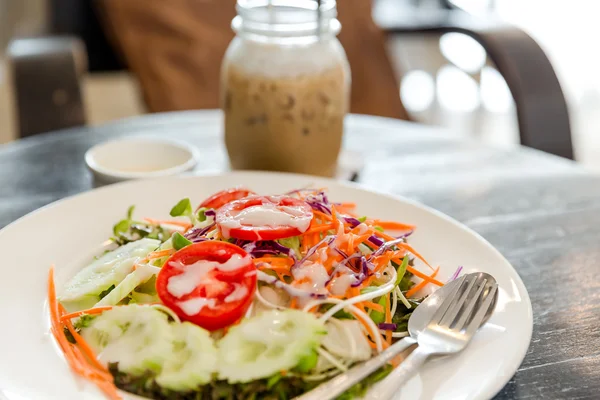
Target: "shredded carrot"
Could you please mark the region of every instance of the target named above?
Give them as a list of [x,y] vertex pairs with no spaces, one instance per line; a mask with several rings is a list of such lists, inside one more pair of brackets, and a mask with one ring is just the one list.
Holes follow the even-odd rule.
[[340,203],[339,207],[340,206],[344,208],[351,209],[355,209],[356,207],[356,203],[348,202],[344,202],[346,203]]
[[193,226],[188,222],[181,221],[175,220],[159,220],[146,217],[145,216],[144,220],[153,225],[169,225],[176,226],[184,228],[184,230],[187,230]]
[[51,323],[51,331],[62,350],[69,365],[77,374],[82,375],[83,370],[81,366],[77,361],[73,353],[71,345],[66,338],[60,322],[58,304],[56,297],[54,278],[54,267],[53,264],[50,268],[48,278],[48,299]]
[[308,283],[312,282],[310,278],[308,277],[304,277],[302,278],[294,281],[295,286],[296,285],[299,285],[304,283]]
[[319,211],[313,210],[313,214],[316,216],[320,217],[320,218],[328,221],[332,221],[332,216],[330,216],[324,213]]
[[51,266],[48,277],[48,298],[51,322],[51,332],[59,344],[71,369],[77,374],[90,380],[94,383],[110,398],[114,400],[118,400],[122,399],[118,393],[113,381],[113,377],[104,366],[100,363],[92,350],[73,327],[69,320],[67,319],[66,327],[76,340],[76,346],[68,341],[64,332],[64,325],[60,322],[66,313],[63,306],[59,304],[56,297],[56,293],[54,281],[54,266]]
[[378,226],[384,229],[396,230],[409,231],[414,230],[416,227],[413,225],[405,224],[403,223],[390,221],[374,220],[372,223],[373,225]]
[[[429,267],[433,269],[429,263],[425,260],[423,256],[419,253],[411,246],[406,243],[397,243],[396,246],[410,252],[411,253],[423,262]],[[374,234],[388,241],[396,240],[396,238],[394,237],[379,231],[375,230]]]
[[347,246],[347,252],[348,254],[352,254],[355,247],[354,242],[354,235],[350,234],[348,239]]
[[[413,287],[406,293],[406,298],[411,297],[420,290],[424,288],[426,285],[430,283],[430,280],[423,280],[423,281],[419,283]],[[434,279],[437,274],[439,271],[439,267],[437,267],[433,273],[429,278]]]
[[388,241],[396,240],[396,238],[383,232],[376,230],[374,232],[375,235],[379,236],[384,239]]
[[293,309],[295,309],[297,305],[297,301],[296,297],[292,297],[289,307]]
[[406,243],[398,243],[396,246],[400,248],[404,249],[411,253],[423,262],[431,269],[433,270],[433,267],[427,262],[423,256],[419,253],[411,246]]
[[[410,266],[407,266],[407,270],[412,273],[416,276],[438,286],[443,286],[445,285],[441,282],[429,276]],[[401,262],[401,260],[398,261]]]
[[367,240],[372,236],[372,232],[368,232],[368,233],[361,236],[356,237],[354,241],[354,247],[356,247],[360,244]]
[[173,249],[168,249],[166,250],[156,251],[149,253],[146,257],[147,260],[151,260],[164,257],[166,256],[170,256],[174,251]]
[[382,254],[384,255],[379,256],[374,259],[374,263],[375,267],[373,271],[375,273],[379,272],[385,268],[387,266],[391,259],[391,255],[387,254]]
[[64,323],[65,321],[69,321],[70,319],[78,317],[84,315],[90,315],[99,314],[105,311],[111,310],[114,307],[110,306],[100,306],[102,307],[97,307],[79,311],[67,314],[65,314],[60,317],[60,321]]
[[[372,338],[374,341],[375,335],[380,335],[380,333],[378,332],[373,332],[371,329],[370,325],[365,321],[361,315],[357,314],[353,314],[358,321],[365,327],[365,329]],[[371,344],[372,341],[367,337],[367,338]],[[376,348],[376,345],[371,347]]]
[[70,320],[66,319],[65,321],[65,325],[77,343],[77,345],[83,353],[89,360],[97,369],[110,375],[108,371],[98,360],[96,355],[89,345],[74,328]]
[[332,224],[335,226],[337,226],[338,219],[336,214],[336,210],[334,205],[331,206],[332,216]]
[[275,263],[276,264],[293,265],[294,262],[292,258],[286,257],[262,256],[264,257],[253,259],[253,260],[255,264],[261,262]]
[[384,311],[384,307],[379,304],[376,303],[371,301],[364,301],[363,303],[365,307],[378,312],[383,313]]
[[332,268],[333,270],[333,265],[337,260],[337,258],[336,257],[332,257],[330,256],[324,263],[323,265],[327,272],[331,272]]
[[316,233],[325,232],[325,231],[335,229],[335,226],[332,224],[325,224],[327,225],[323,225],[312,228],[306,231],[303,235],[311,235]]

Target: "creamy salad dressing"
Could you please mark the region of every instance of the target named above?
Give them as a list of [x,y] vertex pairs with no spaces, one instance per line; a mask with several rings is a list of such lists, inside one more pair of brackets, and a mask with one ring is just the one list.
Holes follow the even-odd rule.
[[201,260],[189,265],[185,265],[180,262],[171,262],[170,265],[178,269],[183,271],[183,273],[171,277],[168,282],[167,289],[172,295],[179,298],[192,292],[201,282],[208,273],[215,269],[223,271],[233,271],[245,266],[252,260],[249,255],[242,257],[236,253],[224,263],[221,263],[213,261]]
[[243,299],[248,293],[248,289],[244,286],[240,284],[236,283],[233,283],[234,287],[234,288],[233,292],[228,295],[224,300],[225,303],[229,303],[237,301]]
[[354,275],[349,274],[345,273],[333,278],[330,284],[329,289],[330,293],[337,296],[345,294],[347,290],[351,287],[351,285],[357,281]]
[[[295,280],[300,280],[306,278],[308,281],[297,286],[298,289],[316,294],[327,294],[326,284],[329,279],[329,275],[323,264],[317,263],[305,262],[302,266],[294,270],[293,275]],[[300,305],[303,305],[311,299],[302,297],[299,301]]]
[[288,226],[296,228],[301,232],[306,231],[310,225],[312,217],[306,215],[301,207],[285,206],[280,206],[270,203],[262,203],[264,204],[248,207],[238,212],[232,211],[230,218],[225,218],[218,223],[224,237],[230,237],[230,231],[245,226],[266,226],[274,228],[281,226]]
[[[182,297],[193,292],[195,289],[211,271],[217,269],[221,271],[234,271],[247,265],[252,260],[248,254],[243,257],[237,254],[233,254],[225,263],[220,263],[215,261],[201,260],[189,265],[185,265],[180,262],[171,262],[169,265],[183,271],[181,274],[170,277],[167,283],[167,291],[172,295],[178,298]],[[181,301],[177,303],[184,313],[188,315],[196,315],[205,307],[214,308],[217,300],[199,297],[189,300]],[[225,298],[224,302],[233,302],[242,298],[248,294],[248,290],[240,284],[234,283],[234,290]]]
[[216,304],[216,299],[212,299],[197,297],[199,298],[188,299],[190,300],[181,301],[177,303],[183,312],[190,316],[198,314],[206,305],[209,308],[214,308]]

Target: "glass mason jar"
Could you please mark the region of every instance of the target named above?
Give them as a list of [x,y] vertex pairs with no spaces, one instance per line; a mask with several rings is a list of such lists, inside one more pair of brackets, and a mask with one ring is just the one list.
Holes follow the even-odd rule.
[[345,53],[336,36],[340,30],[335,0],[322,0],[320,17],[317,12],[317,1],[311,0],[237,0],[237,15],[231,24],[237,35],[230,44],[223,60],[221,72],[221,106],[224,111],[225,141],[231,164],[234,169],[274,170],[328,176],[334,176],[342,141],[344,117],[348,111],[350,91],[350,70]]

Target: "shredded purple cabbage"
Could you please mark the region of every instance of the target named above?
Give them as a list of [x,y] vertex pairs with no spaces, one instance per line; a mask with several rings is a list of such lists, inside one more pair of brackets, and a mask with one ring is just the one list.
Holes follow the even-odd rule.
[[463,268],[463,266],[459,266],[458,268],[452,275],[449,279],[448,282],[454,281],[454,280],[458,278],[459,274],[462,272]]
[[215,217],[216,215],[216,213],[214,209],[206,209],[204,213],[205,216],[210,217]]
[[250,243],[254,243],[253,242],[241,239],[237,239],[237,237],[233,243],[235,245],[243,248],[245,246]]
[[395,237],[398,239],[404,239],[408,237],[414,233],[414,230],[410,230],[398,236]]
[[358,252],[357,252],[353,254],[349,256],[348,256],[339,262],[340,265],[344,265],[348,263],[348,261],[352,260],[353,259],[362,257],[362,253]]
[[378,256],[382,254],[389,249],[397,244],[405,242],[405,238],[401,238],[393,240],[384,243],[374,252],[370,255],[370,259]]
[[295,263],[292,267],[292,269],[296,268],[301,265],[309,258],[314,254],[321,245],[325,243],[329,246],[336,239],[336,235],[329,235],[324,238],[318,243],[314,246],[309,249],[304,257],[300,260]]
[[384,244],[384,241],[376,236],[374,235],[373,235],[367,240],[369,241],[376,246],[380,247],[381,246]]
[[[362,223],[357,219],[353,217],[344,217],[344,220],[353,228],[354,228]],[[367,240],[376,246],[382,246],[384,243],[384,241],[374,235],[372,236]]]
[[334,250],[345,259],[348,258],[348,255],[343,251],[336,247],[335,246]]
[[[363,255],[359,252],[358,252],[346,257],[338,263],[329,276],[328,280],[325,282],[325,286],[330,283],[330,281],[334,278],[336,274],[341,268],[346,267],[347,262],[353,259],[359,258]],[[342,253],[344,252],[339,251]]]
[[311,206],[314,210],[330,215],[332,214],[331,208],[330,208],[328,199],[324,192],[318,192],[320,193],[308,195],[304,200],[304,201]]
[[327,206],[322,203],[313,201],[309,201],[307,200],[305,201],[313,210],[321,212],[328,215],[331,215],[331,211]]
[[202,228],[193,228],[184,234],[184,237],[194,243],[202,241],[207,240],[207,238],[203,236],[213,229],[216,225],[214,222],[206,227]]
[[344,217],[344,220],[351,225],[352,228],[354,228],[360,224],[361,222],[357,219],[353,217]]
[[397,324],[393,323],[379,323],[378,326],[380,329],[385,330],[390,330],[395,331],[397,328]]
[[[351,228],[355,228],[357,226],[361,224],[361,222],[357,219],[353,217],[344,217],[345,221],[350,224]],[[373,244],[377,246],[380,246],[385,242],[374,235],[368,238],[368,240]]]
[[299,189],[295,189],[284,194],[287,195],[291,195],[303,192],[310,191],[310,192],[314,191],[313,189],[305,188],[301,188]]
[[243,249],[250,254],[253,258],[257,258],[266,255],[273,255],[277,256],[281,255],[290,256],[294,261],[298,260],[294,251],[294,250],[282,245],[275,241],[259,241],[255,242],[250,242],[244,245]]
[[351,284],[351,287],[356,287],[361,285],[364,281],[370,274],[372,268],[370,268],[369,263],[364,256],[361,256],[360,261],[360,271],[359,273],[355,275],[355,277],[357,281]]

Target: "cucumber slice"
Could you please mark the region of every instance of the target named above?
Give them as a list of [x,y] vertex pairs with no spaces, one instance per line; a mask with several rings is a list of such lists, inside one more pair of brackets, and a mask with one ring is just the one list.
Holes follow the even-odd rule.
[[174,334],[174,338],[171,356],[165,363],[161,373],[156,377],[156,382],[162,387],[178,391],[189,391],[197,389],[198,387],[211,381],[213,373],[216,372],[218,359],[217,350],[211,337],[209,332],[196,325],[186,322],[179,324],[171,324],[172,329]]
[[117,286],[131,271],[134,264],[138,258],[144,257],[160,245],[160,241],[152,239],[146,238],[124,245],[115,250],[105,254],[78,272],[64,287],[59,299],[69,309],[73,309],[75,304],[78,307],[92,306],[100,300],[99,294],[106,290],[113,285]]
[[145,304],[160,303],[160,299],[157,295],[149,294],[141,292],[133,291],[131,294],[131,299],[129,303],[130,304]]
[[326,332],[324,324],[311,314],[296,310],[289,310],[281,311],[273,310],[265,312],[246,320],[240,324],[231,328],[225,337],[218,342],[220,363],[218,372],[221,379],[227,379],[230,383],[245,382],[270,376],[281,371],[289,370],[297,366],[304,357],[311,356],[320,343]]
[[149,371],[159,373],[164,363],[172,354],[174,335],[166,314],[149,306],[129,305],[112,309],[103,313],[92,321],[88,327],[82,329],[81,333],[83,337],[95,351],[100,361],[107,364],[117,362],[119,371],[137,376]]
[[116,305],[130,294],[139,285],[149,280],[153,276],[159,272],[159,268],[147,265],[144,265],[139,267],[134,271],[126,276],[115,288],[98,302],[94,307]]

